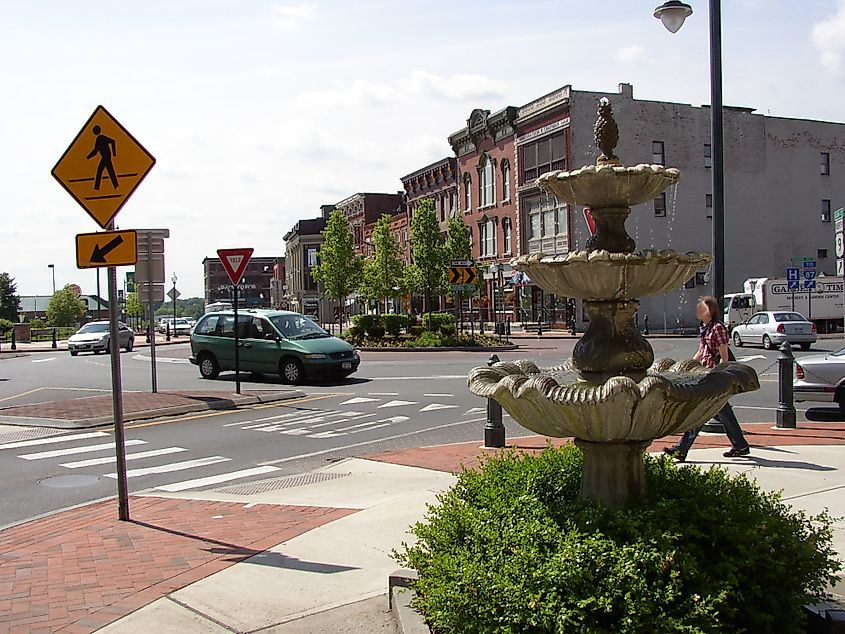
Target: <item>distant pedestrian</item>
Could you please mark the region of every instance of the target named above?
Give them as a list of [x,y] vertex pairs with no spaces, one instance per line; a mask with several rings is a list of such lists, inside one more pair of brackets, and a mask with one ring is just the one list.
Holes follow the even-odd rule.
[[[708,368],[714,368],[718,363],[729,360],[729,331],[719,318],[719,308],[716,299],[710,295],[700,298],[696,308],[696,316],[701,322],[699,329],[699,348],[693,358]],[[730,404],[726,403],[715,418],[723,424],[726,434],[731,442],[732,449],[724,453],[725,458],[750,455],[750,448],[745,438]],[[703,425],[684,433],[679,443],[676,446],[662,450],[667,454],[675,458],[679,463],[685,461],[688,452],[703,427]]]

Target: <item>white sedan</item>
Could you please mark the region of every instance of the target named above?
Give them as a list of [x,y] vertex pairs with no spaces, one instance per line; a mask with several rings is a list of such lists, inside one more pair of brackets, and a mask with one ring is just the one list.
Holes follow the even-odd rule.
[[798,402],[807,401],[836,402],[845,413],[845,347],[836,352],[802,357],[796,361],[794,387],[794,400]]
[[802,350],[809,350],[812,343],[816,343],[817,337],[815,324],[807,320],[799,313],[791,311],[770,311],[754,313],[747,321],[734,327],[732,334],[733,342],[736,347],[740,347],[746,344],[761,344],[765,349],[769,350],[785,342],[792,344],[799,344]]

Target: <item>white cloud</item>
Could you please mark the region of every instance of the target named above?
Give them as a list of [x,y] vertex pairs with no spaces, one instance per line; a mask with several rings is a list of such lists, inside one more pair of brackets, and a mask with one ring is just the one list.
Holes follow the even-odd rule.
[[430,72],[416,70],[411,72],[409,79],[401,83],[402,88],[416,95],[423,95],[441,99],[447,99],[455,101],[474,100],[490,100],[503,98],[506,91],[506,84],[480,74],[458,74],[446,77],[442,77]]
[[284,29],[291,30],[297,27],[304,22],[313,19],[317,13],[316,5],[312,2],[302,2],[298,4],[275,4],[270,8],[274,23]]
[[390,103],[396,101],[399,97],[398,91],[392,86],[357,80],[348,85],[330,89],[307,91],[299,94],[293,102],[296,107],[306,110],[321,108],[331,109],[370,108]]
[[812,31],[812,41],[819,51],[821,55],[820,59],[823,67],[833,76],[839,76],[845,73],[845,0],[840,0],[836,13],[814,25]]
[[616,56],[617,60],[623,63],[630,64],[645,62],[650,61],[645,48],[639,45],[631,45],[618,49],[616,52]]

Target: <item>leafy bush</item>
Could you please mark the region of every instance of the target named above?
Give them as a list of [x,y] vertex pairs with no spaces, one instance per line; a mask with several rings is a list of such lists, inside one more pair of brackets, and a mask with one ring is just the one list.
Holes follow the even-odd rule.
[[444,325],[450,325],[454,324],[454,316],[450,313],[425,313],[422,318],[422,324],[425,329],[436,332],[440,331],[441,327]]
[[384,314],[382,317],[382,322],[388,334],[395,337],[399,336],[403,328],[407,328],[408,319],[406,315],[398,314]]
[[424,328],[419,325],[412,325],[414,326],[409,326],[408,331],[411,336],[415,337],[419,337],[424,332]]
[[367,330],[367,334],[371,337],[378,340],[383,338],[386,331],[384,327],[380,324],[373,326]]
[[648,493],[630,509],[617,511],[578,498],[583,460],[580,451],[572,445],[559,449],[548,448],[536,457],[509,452],[485,460],[478,471],[463,471],[455,484],[411,531],[419,541],[392,554],[400,564],[418,570],[416,605],[435,631],[452,633],[517,632],[803,632],[802,605],[819,599],[839,568],[832,546],[832,520],[826,512],[814,517],[788,509],[777,493],[766,493],[744,476],[731,476],[723,469],[713,468],[705,472],[691,466],[678,467],[666,458],[646,459]]
[[35,318],[30,321],[30,328],[33,330],[37,330],[46,328],[46,324],[42,319]]
[[442,335],[451,337],[455,335],[456,331],[456,328],[454,324],[441,324],[439,330]]
[[374,314],[358,314],[352,316],[353,325],[359,327],[361,331],[369,333],[372,328],[382,325],[380,315]]
[[13,322],[7,319],[0,318],[0,334],[5,334],[13,329],[14,325]]

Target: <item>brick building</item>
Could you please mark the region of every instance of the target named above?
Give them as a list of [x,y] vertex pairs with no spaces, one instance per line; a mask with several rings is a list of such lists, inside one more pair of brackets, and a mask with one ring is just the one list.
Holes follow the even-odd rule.
[[384,214],[395,215],[402,211],[404,199],[403,192],[394,194],[378,193],[356,193],[342,200],[332,207],[342,211],[346,217],[354,236],[354,246],[356,255],[369,256],[371,251],[371,244],[369,240],[376,222]]
[[412,217],[415,209],[420,200],[427,198],[433,199],[441,232],[445,236],[448,219],[456,212],[459,192],[458,185],[458,170],[457,159],[453,157],[446,157],[401,178],[408,209],[408,216]]

